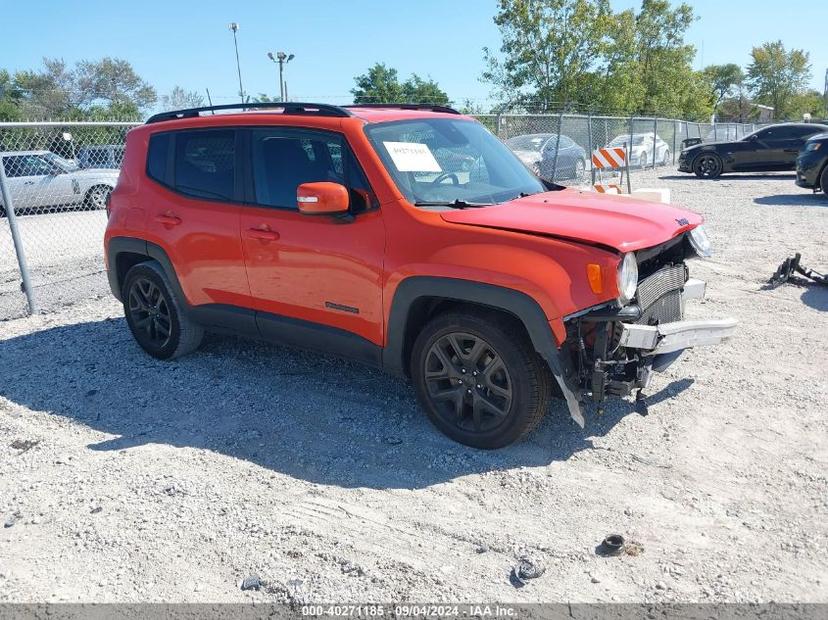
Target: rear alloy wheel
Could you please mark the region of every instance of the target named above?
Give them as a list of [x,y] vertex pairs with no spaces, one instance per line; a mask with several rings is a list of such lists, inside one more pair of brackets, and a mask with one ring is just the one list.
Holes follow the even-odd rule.
[[105,209],[107,199],[112,190],[110,186],[100,185],[92,188],[87,192],[86,201],[86,205],[93,210],[100,210]]
[[722,161],[718,155],[711,153],[698,155],[694,165],[694,172],[698,178],[716,178],[720,176],[722,171]]
[[433,423],[443,432],[456,441],[477,448],[490,449],[504,447],[516,441],[536,427],[545,413],[550,391],[550,372],[518,328],[498,316],[479,314],[451,314],[438,316],[424,328],[413,347],[411,371],[418,398]]
[[203,339],[203,329],[188,318],[177,300],[161,267],[155,262],[140,263],[130,269],[125,280],[122,297],[126,319],[136,341],[150,355],[159,359],[172,359],[189,353],[197,349]]
[[828,199],[828,163],[823,169],[820,176],[819,182],[824,196]]
[[649,157],[647,152],[643,152],[641,156],[640,162],[640,166],[641,168],[645,168],[649,166]]

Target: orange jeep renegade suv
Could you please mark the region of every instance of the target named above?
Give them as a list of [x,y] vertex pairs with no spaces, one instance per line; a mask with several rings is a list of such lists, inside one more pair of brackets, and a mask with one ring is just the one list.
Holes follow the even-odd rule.
[[662,371],[689,347],[719,343],[735,329],[734,320],[682,321],[685,300],[704,295],[704,282],[688,278],[686,259],[710,253],[699,215],[672,207],[564,188],[536,178],[505,145],[473,119],[444,107],[408,105],[338,106],[288,103],[200,108],[156,115],[129,133],[119,182],[111,195],[105,249],[110,284],[138,344],[155,358],[171,359],[196,350],[205,331],[229,332],[356,359],[410,377],[422,406],[434,424],[453,439],[477,448],[496,448],[515,442],[539,423],[554,392],[564,396],[570,415],[583,427],[584,404],[642,391],[654,371]]

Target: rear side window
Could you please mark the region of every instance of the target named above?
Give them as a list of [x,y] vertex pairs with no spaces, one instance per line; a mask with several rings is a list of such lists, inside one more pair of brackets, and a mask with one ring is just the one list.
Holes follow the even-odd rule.
[[156,134],[150,137],[147,159],[147,173],[149,177],[165,185],[171,185],[171,179],[168,178],[168,157],[171,138],[171,134]]
[[187,131],[177,132],[175,141],[174,181],[173,186],[177,192],[195,197],[230,201],[234,200],[236,169],[235,130],[207,130],[205,131]]

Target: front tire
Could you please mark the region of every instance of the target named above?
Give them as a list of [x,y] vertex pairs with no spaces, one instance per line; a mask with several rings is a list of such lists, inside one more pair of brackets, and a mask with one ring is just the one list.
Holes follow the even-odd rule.
[[823,169],[819,178],[820,187],[823,193],[824,197],[828,198],[828,164],[823,168]]
[[478,449],[496,449],[512,444],[534,429],[545,414],[551,392],[551,372],[538,356],[519,324],[495,313],[480,312],[468,313],[452,313],[437,316],[425,326],[414,344],[411,359],[411,374],[419,402],[434,425],[455,441]]
[[149,355],[162,360],[174,359],[194,351],[199,347],[203,338],[203,329],[189,319],[183,309],[182,300],[177,299],[161,266],[157,262],[151,261],[136,265],[129,270],[125,279],[122,295],[126,320],[136,341]]
[[723,166],[721,158],[716,153],[705,153],[698,156],[693,166],[694,173],[700,178],[717,178],[721,175]]

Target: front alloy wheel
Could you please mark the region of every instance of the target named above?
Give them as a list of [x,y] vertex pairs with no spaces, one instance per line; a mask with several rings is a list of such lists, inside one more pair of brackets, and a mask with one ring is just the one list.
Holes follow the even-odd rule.
[[697,177],[702,178],[717,178],[722,173],[722,163],[720,158],[714,154],[702,154],[697,159],[694,165],[694,171]]
[[538,356],[519,323],[498,314],[475,309],[465,313],[449,313],[436,317],[423,328],[413,347],[411,358],[411,375],[420,402],[432,422],[443,432],[456,441],[477,448],[492,449],[509,445],[531,431],[544,416],[551,390],[551,375],[545,363]]
[[510,375],[499,354],[483,338],[464,332],[452,332],[440,338],[430,347],[426,358],[425,379],[428,393],[438,413],[447,423],[452,424],[463,430],[478,433],[491,430],[501,424],[508,413],[512,403],[512,383]]

